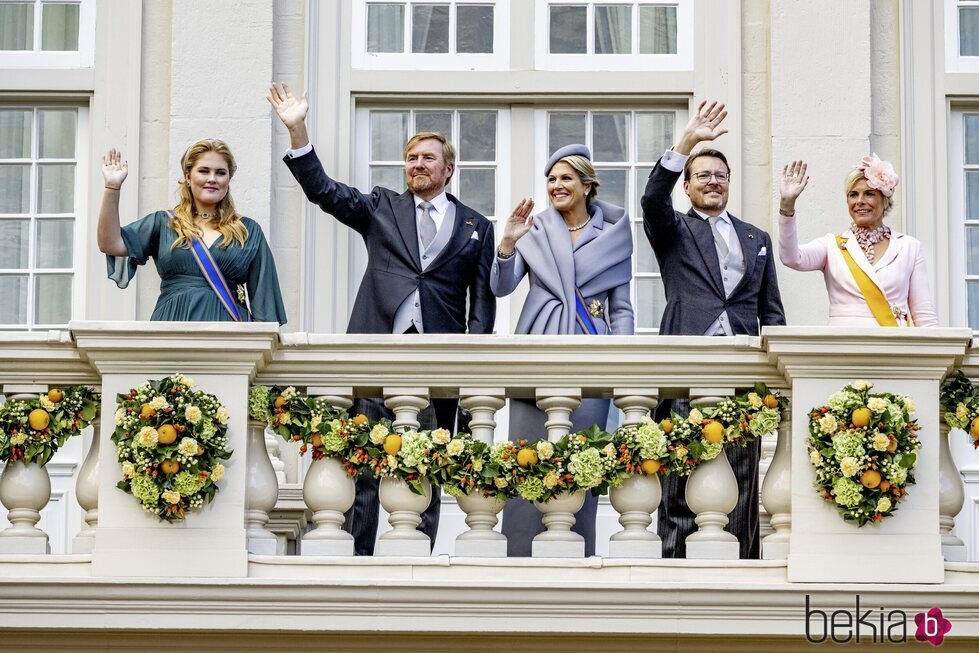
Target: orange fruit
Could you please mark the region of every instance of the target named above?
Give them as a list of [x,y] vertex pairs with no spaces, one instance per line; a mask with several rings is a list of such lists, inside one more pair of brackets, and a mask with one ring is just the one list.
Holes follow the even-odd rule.
[[63,398],[63,393],[60,389],[54,388],[48,391],[47,399],[53,403],[59,403]]
[[353,422],[355,426],[362,426],[368,423],[369,419],[363,414],[358,414],[353,418]]
[[891,436],[890,441],[886,449],[887,452],[892,453],[896,451],[898,447],[898,443],[897,439]]
[[767,408],[772,409],[776,409],[778,406],[778,399],[772,394],[767,394],[763,399],[763,403]]
[[177,473],[180,469],[180,464],[176,460],[168,459],[160,462],[160,471],[167,475],[172,475]]
[[666,419],[661,420],[660,425],[661,429],[667,434],[671,433],[673,429],[673,424],[670,419],[666,418]]
[[195,456],[199,456],[198,457],[203,455],[205,451],[203,447],[199,444],[197,444],[195,454]]
[[712,420],[703,425],[702,431],[704,438],[711,443],[719,443],[723,440],[724,432],[724,427],[720,422]]
[[50,416],[48,412],[41,408],[38,408],[33,410],[29,413],[28,420],[30,427],[35,430],[40,431],[48,427],[50,420]]
[[313,447],[317,447],[317,448],[322,446],[322,439],[320,434],[314,434],[311,439],[311,443]]
[[156,415],[156,410],[151,407],[149,403],[142,403],[140,411],[140,418],[146,420],[151,418]]
[[861,407],[854,410],[851,416],[851,421],[855,427],[864,427],[870,424],[872,416],[872,411],[866,407]]
[[169,445],[175,443],[177,436],[177,432],[172,424],[163,424],[157,429],[158,435],[158,443],[164,445]]
[[274,403],[274,407],[278,409],[282,407],[287,403],[287,399],[281,395],[275,399]]
[[882,480],[881,474],[875,470],[867,470],[860,476],[860,481],[863,486],[872,489],[876,488],[881,484]]
[[402,446],[402,439],[401,435],[391,434],[386,436],[383,445],[384,451],[389,455],[396,455],[400,450]]
[[519,450],[517,454],[517,462],[520,467],[527,467],[538,462],[538,455],[535,449],[527,447]]
[[884,480],[882,480],[878,486],[881,491],[886,492],[890,489],[891,485],[888,481]]
[[979,440],[979,417],[972,420],[970,431],[973,440]]
[[641,468],[644,473],[650,475],[656,474],[660,470],[661,466],[658,460],[648,459],[642,461]]

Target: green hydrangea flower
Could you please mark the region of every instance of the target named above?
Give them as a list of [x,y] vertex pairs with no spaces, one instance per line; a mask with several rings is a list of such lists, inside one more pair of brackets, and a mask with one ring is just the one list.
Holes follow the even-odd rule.
[[543,482],[540,478],[534,477],[529,477],[523,482],[518,484],[516,488],[518,495],[529,501],[537,501],[543,496],[544,490]]
[[178,473],[174,479],[174,490],[178,492],[181,496],[189,496],[197,492],[203,487],[203,483],[198,475],[183,471]]
[[666,437],[659,425],[652,421],[644,422],[636,429],[637,434],[637,438],[640,448],[639,454],[643,460],[649,460],[653,459],[658,460],[666,457],[667,451],[667,442]]
[[601,482],[603,475],[603,471],[601,457],[599,451],[593,448],[587,448],[582,451],[572,454],[569,461],[568,469],[575,478],[576,482],[584,488],[589,488],[597,486]]
[[721,442],[713,443],[705,439],[701,439],[701,444],[703,447],[703,451],[700,458],[703,462],[709,461],[715,459],[723,450],[723,445]]
[[762,436],[772,432],[777,428],[780,420],[780,415],[778,411],[768,408],[762,408],[749,423],[749,429],[754,436]]
[[346,444],[346,439],[342,436],[334,431],[331,431],[321,434],[322,443],[324,450],[328,453],[337,453],[343,450]]
[[248,406],[249,414],[252,418],[260,421],[267,422],[270,416],[269,411],[269,402],[270,388],[263,386],[255,386],[250,389]]
[[863,445],[864,438],[861,433],[854,431],[844,431],[833,437],[833,444],[835,451],[835,456],[837,460],[841,460],[846,457],[851,457],[861,459],[865,454],[865,449]]
[[131,490],[134,496],[144,504],[149,505],[155,505],[159,498],[161,492],[160,488],[152,478],[146,475],[140,474],[131,479]]
[[416,467],[420,464],[424,464],[426,456],[426,451],[431,449],[433,444],[428,433],[408,431],[402,437],[402,448],[400,452],[401,459],[406,466],[411,467]]
[[832,492],[835,498],[835,502],[843,507],[850,508],[857,506],[861,502],[862,496],[862,485],[847,478],[840,477],[834,483]]

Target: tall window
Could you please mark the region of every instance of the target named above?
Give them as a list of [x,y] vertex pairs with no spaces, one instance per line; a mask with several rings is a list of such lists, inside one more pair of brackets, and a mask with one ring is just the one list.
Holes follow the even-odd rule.
[[958,55],[964,57],[979,57],[979,1],[974,0],[958,1],[956,8],[958,44]]
[[78,196],[79,124],[81,109],[70,107],[28,107],[0,106],[0,328],[33,328],[65,326],[72,317],[72,287],[76,277],[74,252],[76,245],[78,207],[82,204]]
[[633,260],[634,281],[633,294],[637,331],[651,332],[657,330],[665,307],[665,295],[659,268],[643,229],[640,202],[649,175],[656,162],[673,143],[678,116],[676,110],[554,110],[545,113],[546,154],[568,144],[584,143],[591,149],[600,184],[599,198],[626,209],[633,222],[635,253]]
[[0,0],[0,63],[13,66],[48,67],[73,66],[91,66],[94,35],[94,2],[90,0]]

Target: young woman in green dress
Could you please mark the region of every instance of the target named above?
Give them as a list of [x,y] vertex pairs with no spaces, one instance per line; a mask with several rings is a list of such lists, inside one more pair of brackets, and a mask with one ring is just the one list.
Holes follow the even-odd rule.
[[[108,275],[121,288],[127,287],[138,266],[153,258],[161,279],[160,296],[151,317],[152,321],[237,321],[231,310],[237,311],[240,320],[246,320],[246,297],[252,320],[285,324],[286,318],[272,253],[259,225],[236,211],[229,189],[236,167],[234,158],[226,143],[216,139],[202,139],[191,145],[182,157],[177,206],[171,210],[161,210],[120,228],[119,209],[120,190],[128,174],[128,165],[118,150],[109,150],[103,158],[104,192],[99,216],[98,241],[100,251],[106,254]],[[212,261],[226,281],[234,306],[230,308],[227,294],[223,303],[215,289],[213,272],[211,282],[205,276],[197,258]],[[197,251],[204,256],[196,256],[192,247],[196,238],[201,240]]]

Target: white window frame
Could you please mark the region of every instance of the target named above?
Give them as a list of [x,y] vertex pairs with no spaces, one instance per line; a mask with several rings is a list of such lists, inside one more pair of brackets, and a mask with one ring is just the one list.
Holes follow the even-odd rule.
[[[604,71],[685,71],[694,69],[694,0],[535,0],[535,66],[537,70]],[[638,10],[634,10],[632,25],[632,41],[636,54],[594,54],[594,9],[595,5],[628,5],[635,8],[644,5],[677,5],[677,54],[638,54],[639,34]],[[549,49],[550,26],[549,13],[551,5],[578,5],[587,7],[587,52],[583,54],[550,54]]]
[[[965,160],[964,115],[979,115],[979,108],[973,110],[965,109],[951,111],[949,117],[949,137],[948,150],[949,164],[948,184],[949,192],[948,205],[949,209],[948,218],[949,242],[961,244],[951,247],[948,253],[950,304],[950,325],[968,327],[968,309],[967,280],[979,280],[979,275],[968,275],[966,256],[966,207]],[[979,170],[979,166],[973,166],[969,169]],[[979,225],[979,220],[969,223]]]
[[[419,106],[414,98],[405,98],[403,103],[358,105],[355,113],[354,185],[363,192],[370,193],[370,112],[374,110],[387,111],[453,111],[454,145],[458,154],[459,119],[457,111],[497,111],[497,139],[495,169],[496,186],[495,193],[497,216],[486,216],[493,224],[497,246],[502,235],[502,230],[499,225],[509,216],[510,190],[509,166],[510,156],[510,106],[491,103],[476,105],[435,104]],[[362,238],[350,238],[350,245],[348,271],[349,295],[355,298],[366,268],[367,254]],[[497,312],[494,332],[510,334],[510,302],[508,297],[497,299]],[[465,204],[467,200],[453,191],[459,180],[457,167],[446,190]],[[406,185],[392,190],[407,191]],[[484,167],[491,162],[479,162],[479,167]]]
[[96,8],[94,0],[43,0],[43,4],[79,4],[79,38],[77,51],[51,51],[41,50],[41,22],[42,0],[0,0],[0,3],[20,2],[35,2],[34,23],[34,49],[22,51],[0,50],[0,68],[90,68],[94,66],[95,19]]
[[[87,286],[86,263],[88,258],[83,254],[88,251],[87,230],[83,218],[87,213],[84,208],[88,205],[88,151],[89,134],[88,107],[84,105],[31,102],[4,102],[1,106],[5,109],[31,109],[34,113],[32,124],[32,147],[31,158],[26,160],[7,160],[31,164],[31,193],[28,213],[17,218],[0,218],[5,219],[29,219],[28,264],[19,274],[28,273],[28,288],[26,314],[26,324],[0,324],[0,331],[28,331],[65,328],[67,324],[34,323],[35,296],[34,283],[40,269],[40,275],[68,274],[72,275],[71,292],[70,321],[84,318],[84,290]],[[75,151],[74,207],[71,216],[74,221],[72,235],[72,268],[37,268],[35,253],[37,244],[35,234],[38,217],[37,204],[37,177],[38,159],[33,157],[38,150],[37,112],[41,110],[74,108],[77,112]],[[45,214],[44,217],[55,218],[62,214]],[[57,159],[44,161],[58,163]],[[1,276],[10,276],[5,272]]]
[[[376,70],[441,70],[445,71],[474,70],[496,71],[509,69],[509,0],[392,0],[381,4],[401,4],[405,6],[405,53],[367,53],[367,0],[354,0],[352,4],[351,43],[351,60],[353,69]],[[411,5],[416,4],[451,4],[450,14],[449,53],[411,53]],[[467,5],[494,5],[494,45],[492,54],[456,53],[456,6]]]
[[[586,112],[589,117],[586,121],[586,140],[590,140],[592,125],[590,115],[594,113],[606,113],[627,112],[634,115],[630,129],[630,153],[637,150],[634,114],[645,112],[675,112],[674,136],[678,137],[688,118],[687,106],[664,103],[660,105],[652,104],[644,105],[616,105],[602,106],[556,105],[537,108],[534,113],[535,152],[534,156],[535,170],[542,171],[551,153],[548,150],[548,114],[554,112]],[[638,244],[634,242],[634,252],[632,258],[632,276],[631,299],[634,310],[638,311],[637,295],[638,291],[637,278],[662,278],[662,273],[644,272],[637,271],[638,259],[636,252]],[[539,212],[549,205],[546,189],[546,182],[542,174],[534,180],[535,212]],[[599,162],[596,166],[600,181],[602,168],[607,166],[636,168],[645,166],[631,160],[620,164],[613,162]],[[637,225],[643,224],[641,209],[637,202],[634,212],[627,207],[635,235]],[[687,200],[680,182],[674,186],[673,197],[674,205],[679,206],[678,201]],[[648,335],[659,333],[658,325],[653,328],[639,328],[637,314],[635,333]],[[638,188],[631,188],[632,197],[638,197]],[[633,180],[636,176],[632,174],[628,177]]]

